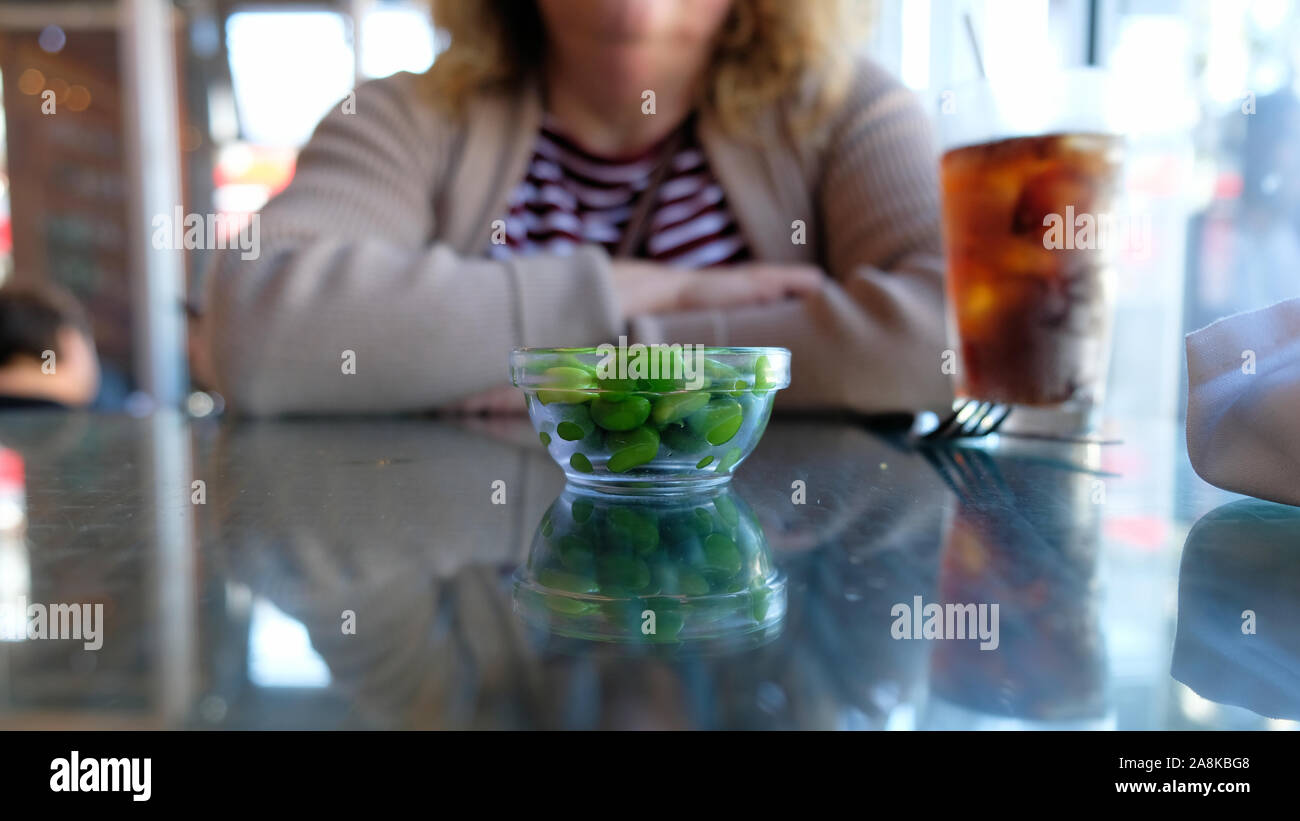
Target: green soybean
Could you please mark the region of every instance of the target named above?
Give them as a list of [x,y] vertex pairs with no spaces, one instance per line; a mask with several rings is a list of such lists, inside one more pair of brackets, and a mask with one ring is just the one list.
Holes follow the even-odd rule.
[[685,427],[678,425],[669,425],[661,434],[663,442],[675,453],[686,455],[698,455],[708,448],[708,443]]
[[657,522],[651,514],[625,507],[616,507],[610,511],[606,524],[606,533],[612,542],[630,547],[635,553],[643,555],[653,552],[659,545],[659,532]]
[[733,396],[738,395],[747,387],[746,382],[739,370],[728,365],[705,358],[704,363],[704,375],[708,378],[710,389],[716,392],[729,392]]
[[641,380],[644,390],[664,393],[681,390],[685,387],[685,364],[679,349],[668,348],[654,350],[648,354],[651,358],[651,366],[656,377]]
[[571,506],[571,514],[574,521],[579,524],[584,523],[590,519],[594,511],[594,506],[592,502],[586,499],[576,499]]
[[596,580],[589,577],[568,571],[551,568],[545,568],[538,573],[538,582],[546,588],[573,593],[594,593],[600,590]]
[[730,470],[740,459],[743,453],[740,447],[733,447],[726,452],[720,460],[716,469],[717,472],[725,472]]
[[694,516],[696,532],[702,537],[706,537],[713,532],[713,516],[704,507],[694,508]]
[[701,574],[693,570],[687,569],[682,569],[679,574],[678,579],[679,588],[682,594],[689,596],[700,596],[707,595],[709,591],[709,584]]
[[684,419],[704,407],[709,402],[709,394],[705,392],[692,392],[688,393],[669,394],[660,397],[655,401],[651,416],[655,424],[661,427]]
[[[638,380],[629,376],[630,370],[627,356],[625,351],[620,351],[614,359],[603,358],[597,369],[598,378],[602,371],[606,376],[597,380],[598,387],[603,391],[630,393],[638,389]],[[621,378],[615,375],[620,373],[625,375]]]
[[760,355],[755,362],[754,385],[754,392],[758,393],[774,389],[776,385],[776,374],[767,355]]
[[707,455],[696,464],[696,469],[702,469],[706,467],[713,462],[714,457],[711,455]]
[[597,562],[597,577],[602,589],[609,593],[638,592],[647,587],[651,581],[650,569],[644,560],[628,556],[613,555],[601,557]]
[[541,442],[544,446],[549,446],[551,442],[550,434],[544,431],[539,433],[539,438]]
[[660,442],[659,433],[652,428],[642,426],[629,431],[613,431],[606,435],[606,442],[611,454],[607,462],[607,468],[613,473],[622,473],[653,460],[657,454]]
[[591,545],[575,534],[569,534],[561,538],[556,549],[562,565],[569,570],[580,573],[589,573],[594,564],[594,556]]
[[724,522],[728,525],[734,527],[739,523],[740,512],[732,499],[725,495],[719,496],[714,500],[714,506]]
[[772,598],[772,590],[761,584],[755,584],[750,589],[750,594],[753,618],[757,621],[763,621],[767,614]]
[[556,595],[548,595],[543,597],[545,605],[550,610],[567,615],[582,615],[596,611],[598,607],[596,602],[584,601]]
[[716,446],[730,441],[739,430],[743,421],[743,412],[740,404],[733,399],[725,397],[711,400],[703,407],[688,417],[687,424],[691,431],[705,439],[708,443]]
[[547,389],[538,389],[537,396],[544,406],[557,403],[565,404],[580,404],[588,401],[596,394],[592,391],[597,385],[592,373],[580,368],[562,366],[548,368],[542,373]]
[[557,421],[556,434],[562,439],[569,441],[579,441],[595,432],[596,428],[587,405],[579,404],[561,404],[552,409],[552,416]]
[[590,413],[592,420],[603,429],[611,431],[629,431],[642,425],[650,415],[651,407],[649,400],[640,396],[631,396],[621,401],[611,401],[602,396],[591,403]]
[[686,554],[688,545],[692,540],[698,540],[694,518],[688,513],[676,512],[665,516],[661,526],[662,541],[674,547],[674,555],[680,558]]
[[588,457],[580,453],[574,453],[570,459],[570,465],[573,469],[583,473],[589,473],[593,472],[593,467]]
[[593,378],[597,374],[594,366],[585,363],[573,354],[565,353],[542,358],[535,364],[528,367],[529,372],[544,374],[549,368],[562,367],[583,371]]
[[742,565],[741,555],[734,541],[722,533],[712,533],[704,541],[705,560],[709,569],[730,577],[739,571]]

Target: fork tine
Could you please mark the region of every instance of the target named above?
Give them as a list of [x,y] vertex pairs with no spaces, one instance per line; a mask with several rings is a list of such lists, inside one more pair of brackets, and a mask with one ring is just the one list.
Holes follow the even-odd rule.
[[983,433],[985,434],[991,434],[996,432],[1006,420],[1011,413],[1012,409],[1011,405],[996,404],[994,412],[997,414],[995,421],[990,424]]
[[990,410],[994,404],[990,402],[978,402],[975,410],[961,427],[959,436],[966,437],[976,435],[982,423],[987,417]]
[[923,437],[924,440],[933,441],[951,438],[955,429],[959,428],[969,410],[973,404],[972,400],[962,400],[954,401],[954,411],[950,416],[940,422],[938,426]]

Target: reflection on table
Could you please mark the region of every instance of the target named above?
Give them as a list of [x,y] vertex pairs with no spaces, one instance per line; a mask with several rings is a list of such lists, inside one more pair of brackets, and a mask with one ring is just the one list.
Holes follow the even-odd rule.
[[[1004,441],[979,448],[920,453],[898,437],[827,419],[777,419],[729,489],[707,497],[625,504],[570,491],[525,421],[348,418],[228,424],[74,415],[51,421],[23,416],[0,419],[0,440],[21,452],[27,467],[25,532],[0,550],[0,597],[104,604],[104,644],[95,652],[65,641],[0,641],[0,727],[449,728],[858,728],[1294,726],[1295,646],[1276,629],[1294,598],[1292,521],[1251,525],[1262,514],[1228,507],[1201,522],[1181,548],[1187,526],[1230,497],[1207,488],[1186,470],[1177,429],[1147,422],[1120,434],[1126,444],[1101,450]],[[922,602],[998,604],[1000,637],[994,650],[968,640],[903,640],[891,635],[893,607]],[[1244,609],[1257,612],[1257,634],[1238,639]]]

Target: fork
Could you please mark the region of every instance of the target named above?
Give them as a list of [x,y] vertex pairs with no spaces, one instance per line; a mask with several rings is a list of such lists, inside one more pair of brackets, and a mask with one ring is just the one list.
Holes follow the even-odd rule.
[[980,437],[996,432],[1006,420],[1012,410],[1012,406],[999,403],[969,399],[961,399],[954,402],[953,413],[939,423],[936,428],[918,436],[922,441],[931,442],[961,438]]

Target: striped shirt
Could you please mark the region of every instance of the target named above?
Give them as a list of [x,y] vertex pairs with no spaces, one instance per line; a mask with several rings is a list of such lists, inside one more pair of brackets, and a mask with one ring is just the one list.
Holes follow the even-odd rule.
[[[618,248],[640,194],[649,185],[668,137],[636,155],[612,158],[595,155],[561,132],[549,115],[543,121],[526,175],[511,193],[505,223],[505,243],[489,246],[494,258],[543,253],[564,254],[583,244],[599,244],[612,254]],[[692,122],[688,122],[658,191],[641,246],[633,251],[633,256],[682,267],[699,268],[737,262],[748,258],[748,249],[695,134]]]

